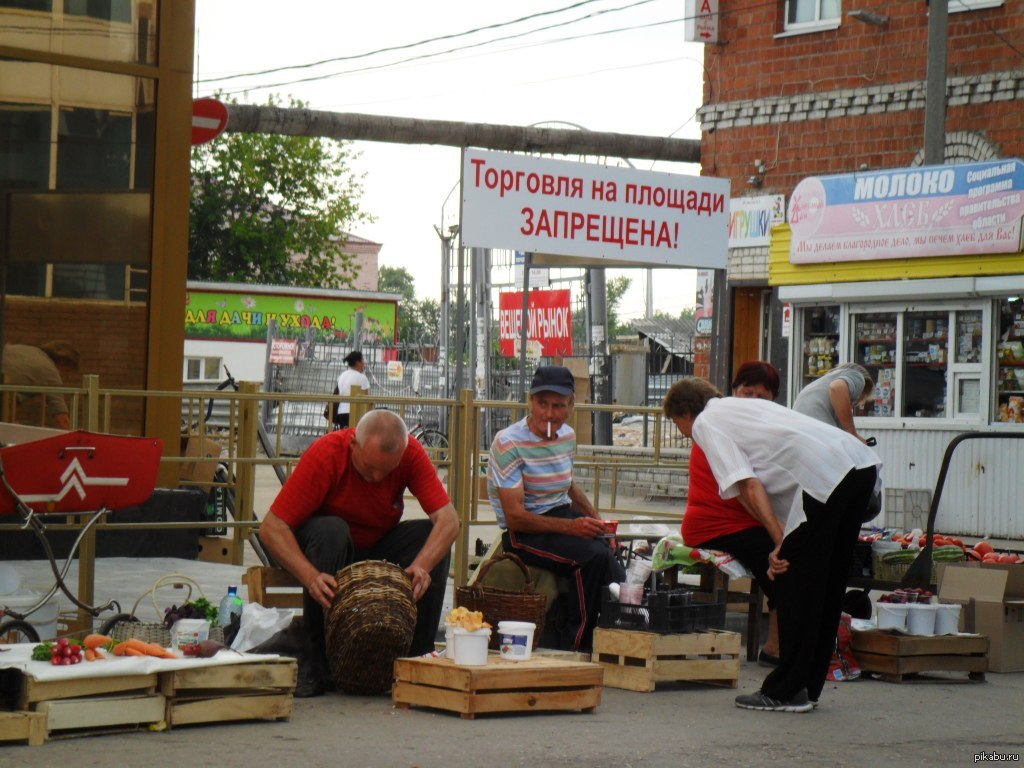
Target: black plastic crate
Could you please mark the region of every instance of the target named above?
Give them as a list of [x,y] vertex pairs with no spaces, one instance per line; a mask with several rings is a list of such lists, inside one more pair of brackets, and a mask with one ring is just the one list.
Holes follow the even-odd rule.
[[691,633],[724,628],[726,604],[724,595],[682,589],[664,590],[645,594],[640,605],[623,604],[613,599],[606,587],[603,591],[601,612],[598,622],[599,627],[611,629],[621,629],[669,634]]

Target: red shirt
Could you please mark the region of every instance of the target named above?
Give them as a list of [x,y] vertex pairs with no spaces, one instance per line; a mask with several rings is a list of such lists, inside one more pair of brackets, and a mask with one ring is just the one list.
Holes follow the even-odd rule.
[[723,500],[719,494],[719,488],[704,451],[694,443],[691,450],[688,500],[680,532],[685,543],[691,547],[698,546],[710,540],[760,525],[759,521],[749,514],[737,498]]
[[420,503],[424,512],[431,516],[451,502],[426,451],[416,439],[410,436],[408,445],[397,468],[381,482],[368,483],[350,462],[351,443],[355,435],[355,427],[331,432],[315,441],[303,455],[293,472],[271,506],[271,511],[294,530],[314,515],[335,515],[348,522],[355,548],[362,550],[370,548],[399,523],[404,509],[403,495],[407,487]]

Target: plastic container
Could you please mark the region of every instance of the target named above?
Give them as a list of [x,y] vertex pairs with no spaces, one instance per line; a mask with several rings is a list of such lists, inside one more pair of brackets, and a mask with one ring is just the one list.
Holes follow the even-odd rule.
[[938,605],[916,603],[918,604],[908,604],[907,628],[908,632],[913,635],[928,636],[933,636],[935,632],[936,617]]
[[237,585],[229,585],[227,593],[220,602],[218,610],[217,623],[220,627],[231,625],[231,617],[234,615],[241,615],[244,604],[243,600],[237,595]]
[[892,629],[900,631],[907,631],[907,624],[909,605],[902,603],[878,603],[876,607],[877,609],[877,626],[879,630]]
[[178,650],[183,650],[188,647],[208,639],[211,626],[209,620],[193,619],[180,619],[171,626],[171,648]]
[[533,645],[533,637],[537,626],[532,622],[508,621],[501,621],[498,625],[498,631],[500,638],[500,644],[499,648],[501,658],[516,661],[524,661],[530,659]]
[[958,604],[944,604],[936,605],[936,612],[934,632],[935,635],[947,635],[958,634],[959,630],[959,622],[962,605]]
[[630,605],[639,605],[642,603],[644,591],[644,585],[627,583],[624,582],[619,585],[619,592],[618,601],[623,604]]
[[[59,610],[59,602],[54,595],[43,605],[24,619],[35,628],[39,635],[41,640],[50,640],[57,637],[57,621]],[[17,612],[24,612],[30,609],[42,598],[42,594],[28,591],[10,595],[0,595],[0,606],[5,606]]]
[[[601,611],[598,618],[598,626],[603,628],[645,631],[666,634],[704,632],[710,629],[724,629],[726,604],[724,591],[715,594],[682,589],[660,590],[645,594],[639,604],[630,604],[612,599],[611,590],[605,587],[602,597]],[[620,594],[622,589],[626,585],[620,585]]]
[[486,665],[488,654],[488,644],[492,629],[484,628],[474,631],[467,630],[457,626],[453,630],[454,655],[453,660],[455,664],[466,666],[477,666]]

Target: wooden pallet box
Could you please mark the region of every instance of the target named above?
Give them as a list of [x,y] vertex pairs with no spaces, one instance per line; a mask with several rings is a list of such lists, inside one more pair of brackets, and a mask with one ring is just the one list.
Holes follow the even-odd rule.
[[524,661],[505,660],[492,652],[485,666],[461,666],[446,658],[409,658],[395,660],[396,683],[392,691],[394,706],[407,709],[412,705],[458,712],[465,719],[474,719],[478,714],[503,712],[512,713],[539,711],[594,711],[600,703],[603,677],[601,666],[592,663],[537,657]]
[[989,638],[981,635],[915,636],[878,630],[853,631],[852,647],[855,657],[863,672],[874,674],[893,682],[902,682],[906,675],[934,672],[967,672],[969,679],[984,680],[988,665]]
[[0,743],[9,742],[25,742],[31,746],[37,746],[44,743],[47,735],[46,726],[46,714],[36,712],[5,712],[0,712]]
[[714,630],[702,633],[664,635],[648,632],[599,628],[595,630],[593,660],[601,665],[604,671],[604,684],[609,687],[644,692],[654,691],[658,682],[671,681],[699,682],[737,687],[740,667],[741,637],[739,633]]
[[287,720],[291,714],[297,677],[297,662],[293,658],[282,658],[219,666],[176,670],[160,674],[159,690],[166,698],[166,711],[165,720],[168,727],[247,720]]

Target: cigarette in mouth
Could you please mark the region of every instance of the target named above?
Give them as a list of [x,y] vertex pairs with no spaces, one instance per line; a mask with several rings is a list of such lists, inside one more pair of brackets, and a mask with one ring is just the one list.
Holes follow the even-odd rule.
[[547,422],[547,437],[550,438],[551,436],[551,422]]

